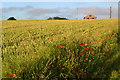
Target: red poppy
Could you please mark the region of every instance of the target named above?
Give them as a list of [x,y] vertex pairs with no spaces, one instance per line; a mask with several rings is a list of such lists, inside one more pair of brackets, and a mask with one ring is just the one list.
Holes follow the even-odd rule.
[[63,48],[63,46],[58,46],[61,48]]
[[111,53],[107,51],[106,54],[111,54]]
[[113,38],[115,35],[112,35]]
[[80,57],[75,57],[77,59]]
[[109,37],[110,37],[110,35],[106,35]]
[[25,67],[22,67],[22,69],[25,69]]
[[93,43],[95,42],[91,42],[89,43]]
[[107,54],[109,54],[108,50],[106,53]]
[[21,69],[19,73],[22,73],[23,71]]
[[81,53],[78,55],[83,55],[85,53]]
[[39,60],[41,57],[38,57]]
[[15,75],[13,74],[8,75],[11,77],[12,77]]
[[18,78],[21,78],[19,75]]
[[101,42],[106,42],[104,40]]
[[106,39],[106,37],[102,37],[105,39]]
[[8,75],[8,73],[4,73],[7,75]]
[[53,42],[55,40],[50,40],[50,42]]
[[79,75],[86,75],[88,73],[76,73]]
[[74,53],[71,53],[71,55],[74,55]]
[[58,57],[56,58],[59,60],[62,58]]
[[89,53],[92,54],[92,52]]
[[72,50],[73,49],[69,49],[68,52]]
[[94,49],[91,48],[88,50],[92,51]]
[[100,52],[103,53],[104,53],[104,51]]
[[97,39],[99,40],[96,40],[97,43],[100,39]]
[[80,44],[81,46],[85,46],[85,44],[81,43]]
[[26,67],[30,67],[30,65],[26,65]]
[[66,37],[62,37],[64,38],[65,41],[66,39]]
[[65,56],[64,58],[66,58]]
[[84,48],[85,50],[89,50],[89,48],[85,47]]

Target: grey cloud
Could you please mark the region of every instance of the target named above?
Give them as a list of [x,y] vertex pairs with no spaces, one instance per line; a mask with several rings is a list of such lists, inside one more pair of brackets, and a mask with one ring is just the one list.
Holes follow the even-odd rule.
[[97,6],[93,6],[93,7],[82,8],[78,8],[78,13],[80,14],[81,13],[86,15],[90,14],[99,15],[107,15],[107,14],[109,11],[109,9],[96,7]]
[[[96,6],[93,6],[89,7],[84,7],[76,9],[72,10],[74,11],[68,16],[72,15],[70,16],[75,15],[79,14],[78,15],[84,14],[85,15],[92,14],[98,16],[109,16],[110,13],[110,9],[108,8],[101,8]],[[117,18],[118,12],[118,8],[112,8],[112,16]]]
[[[35,8],[31,6],[27,6],[23,7],[15,7],[3,8],[3,12],[4,12],[3,14],[6,12],[10,13],[8,12],[17,10],[21,11],[23,10],[27,13],[22,14],[25,15],[27,14],[28,19],[39,19],[44,18],[46,19],[47,17],[54,16],[66,17],[72,19],[78,18],[76,17],[79,16],[79,18],[83,18],[85,15],[92,14],[98,17],[99,18],[109,18],[109,8],[103,8],[95,6],[86,7],[82,7],[78,8],[78,16],[77,14],[77,10],[76,8],[64,7],[59,7],[52,9],[36,8]],[[117,18],[118,16],[118,8],[116,8],[112,7],[112,18]],[[3,16],[5,16],[4,14]]]
[[[89,7],[84,7],[78,8],[78,15],[77,14],[77,9],[73,8],[75,9],[67,7],[61,7],[53,9],[47,9],[39,8],[35,8],[27,12],[27,14],[31,16],[32,17],[37,18],[39,16],[44,16],[45,13],[47,17],[48,16],[50,15],[48,14],[54,14],[54,16],[66,17],[69,18],[74,19],[78,17],[76,16],[79,16],[79,18],[83,18],[84,16],[83,15],[93,14],[94,15],[98,17],[99,18],[109,18],[109,8],[103,8],[95,6],[91,6]],[[118,8],[112,8],[112,18],[117,18],[118,16]]]
[[28,14],[32,16],[40,16],[46,14],[50,14],[59,13],[61,12],[57,9],[46,9],[40,8],[37,8],[33,9],[27,12],[27,14]]
[[2,8],[2,12],[5,13],[13,11],[20,10],[20,11],[23,10],[29,10],[34,8],[31,6],[26,6],[24,7],[14,7]]

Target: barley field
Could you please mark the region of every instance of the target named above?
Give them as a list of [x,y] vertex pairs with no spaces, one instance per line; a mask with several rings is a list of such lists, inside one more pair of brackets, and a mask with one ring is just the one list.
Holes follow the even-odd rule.
[[6,21],[2,21],[2,44],[1,48],[2,54],[2,78],[20,78],[25,80],[29,80],[33,78],[33,79],[38,80],[39,78],[52,79],[62,78],[63,80],[67,78],[73,79],[73,78],[77,79],[82,78],[100,78],[115,79],[119,79],[120,77],[120,63],[119,65],[120,58],[120,54],[118,42],[118,33],[119,35],[118,28],[118,19],[98,19],[94,20],[18,20],[14,21],[10,20]]

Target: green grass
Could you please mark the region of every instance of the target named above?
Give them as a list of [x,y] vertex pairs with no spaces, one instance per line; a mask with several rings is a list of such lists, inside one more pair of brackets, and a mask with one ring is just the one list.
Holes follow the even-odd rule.
[[[119,34],[118,29],[118,20],[116,19],[99,19],[97,20],[61,20],[63,21],[57,20],[32,20],[26,21],[28,20],[8,21],[2,21],[2,49],[1,47],[2,53],[2,64],[3,78],[10,78],[10,74],[15,74],[12,78],[20,78],[24,79],[33,78],[37,79],[40,78],[58,78],[56,77],[65,78],[106,78],[110,79],[115,78],[120,78],[119,71],[120,73],[119,67],[120,69],[119,61],[120,57],[119,53],[119,49],[117,41],[119,36],[117,35]],[[83,49],[85,48],[85,47],[94,49],[92,51]],[[81,42],[85,44],[85,46],[80,46]],[[7,75],[5,74],[8,73]]]

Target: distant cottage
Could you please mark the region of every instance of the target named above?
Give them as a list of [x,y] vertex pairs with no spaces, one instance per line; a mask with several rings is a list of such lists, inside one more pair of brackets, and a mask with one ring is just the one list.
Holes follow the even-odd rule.
[[89,14],[89,15],[84,17],[84,19],[96,19],[98,17],[91,15],[93,14]]

